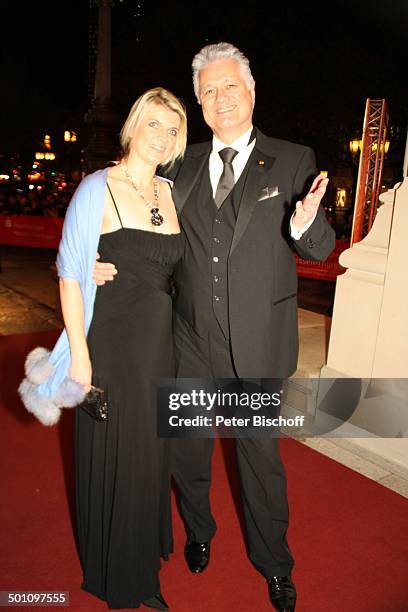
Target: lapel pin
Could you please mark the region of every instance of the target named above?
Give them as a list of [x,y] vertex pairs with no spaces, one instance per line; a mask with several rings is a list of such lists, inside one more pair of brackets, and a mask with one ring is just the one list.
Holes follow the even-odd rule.
[[258,165],[263,166],[265,164],[264,160],[259,160],[258,163]]

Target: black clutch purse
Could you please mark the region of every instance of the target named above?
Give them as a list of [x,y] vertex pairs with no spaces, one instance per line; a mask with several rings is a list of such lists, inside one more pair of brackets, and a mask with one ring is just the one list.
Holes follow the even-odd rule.
[[103,422],[107,420],[108,416],[108,405],[105,396],[105,392],[101,389],[97,387],[92,386],[90,390],[85,397],[82,403],[79,404],[78,407],[83,410],[96,421]]

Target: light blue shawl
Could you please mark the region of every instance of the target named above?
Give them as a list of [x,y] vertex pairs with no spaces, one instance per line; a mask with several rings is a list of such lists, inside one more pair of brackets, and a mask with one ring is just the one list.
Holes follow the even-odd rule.
[[[84,178],[73,195],[66,214],[56,263],[59,277],[77,280],[81,289],[84,306],[85,332],[87,334],[91,323],[97,286],[92,278],[102,225],[108,168],[94,172]],[[19,388],[20,395],[27,409],[31,412],[44,424],[51,425],[58,421],[61,407],[72,407],[82,401],[85,393],[83,387],[70,379],[68,375],[71,359],[68,336],[64,329],[51,353],[39,346],[27,356],[25,367],[26,375]]]
[[[59,278],[76,279],[80,286],[84,303],[85,333],[87,333],[92,319],[93,309],[97,286],[92,278],[101,230],[103,218],[106,184],[108,168],[95,172],[85,177],[80,184],[72,198],[66,213],[56,263]],[[62,380],[67,376],[71,361],[68,337],[65,328],[50,355],[49,360],[55,367],[54,374],[45,382],[39,386],[39,392],[49,397],[53,397]]]

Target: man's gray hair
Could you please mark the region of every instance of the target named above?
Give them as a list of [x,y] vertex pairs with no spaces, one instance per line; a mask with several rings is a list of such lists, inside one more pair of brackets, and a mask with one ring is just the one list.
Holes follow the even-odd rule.
[[249,89],[253,90],[255,85],[255,81],[252,75],[248,58],[236,47],[230,43],[220,42],[221,43],[211,44],[204,47],[194,56],[192,64],[194,92],[200,105],[199,88],[199,73],[207,64],[224,59],[233,59],[237,61],[240,66],[241,72],[243,77],[247,83]]

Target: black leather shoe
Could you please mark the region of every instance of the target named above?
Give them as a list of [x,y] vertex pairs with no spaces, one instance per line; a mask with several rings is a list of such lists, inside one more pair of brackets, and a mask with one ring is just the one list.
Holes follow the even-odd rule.
[[159,610],[163,610],[165,611],[169,610],[169,606],[168,605],[164,599],[161,593],[159,593],[153,597],[143,601],[143,605],[147,607]]
[[297,592],[294,584],[289,576],[274,576],[268,579],[269,594],[272,605],[277,612],[293,612],[295,611]]
[[201,542],[191,541],[186,543],[184,553],[187,564],[189,568],[192,573],[199,573],[203,572],[206,568],[209,562],[210,558],[210,542]]

